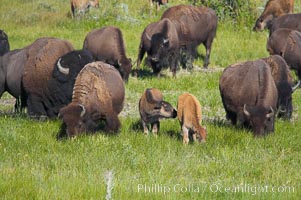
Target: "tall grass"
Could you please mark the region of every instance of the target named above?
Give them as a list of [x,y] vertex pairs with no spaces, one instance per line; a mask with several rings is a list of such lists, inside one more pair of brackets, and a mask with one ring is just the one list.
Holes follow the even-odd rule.
[[[222,69],[232,63],[264,57],[268,55],[265,48],[267,32],[257,33],[251,32],[252,24],[234,25],[232,21],[220,19],[216,38],[213,44],[209,70],[198,69],[204,64],[201,59],[195,61],[196,70],[192,72],[179,71],[176,79],[171,78],[170,72],[164,70],[164,76],[159,79],[148,75],[150,71],[147,67],[142,68],[146,75],[138,78],[130,77],[126,90],[125,107],[121,114],[122,127],[119,136],[108,136],[102,133],[81,136],[74,139],[60,141],[56,139],[60,124],[58,120],[40,122],[28,119],[25,115],[12,114],[14,101],[7,93],[0,100],[0,199],[111,199],[140,199],[293,199],[299,199],[301,195],[300,152],[301,93],[298,89],[293,96],[294,111],[292,121],[277,120],[275,133],[263,138],[254,138],[251,132],[231,125],[226,121],[218,89],[218,82]],[[120,27],[124,35],[128,56],[135,60],[137,56],[141,33],[146,25],[159,19],[161,13],[168,7],[163,7],[158,13],[150,8],[147,2],[130,0],[120,1],[101,0],[100,9],[93,10],[83,19],[71,19],[69,1],[51,0],[22,0],[2,0],[0,4],[0,29],[4,29],[9,36],[11,49],[22,48],[40,37],[51,36],[70,40],[76,49],[80,49],[85,36],[90,30],[107,25],[114,25]],[[178,119],[162,120],[159,137],[144,136],[138,115],[138,101],[144,90],[149,87],[160,88],[166,100],[176,107],[177,97],[185,91],[194,94],[202,104],[205,125],[208,131],[207,143],[203,145],[194,144],[183,146]],[[168,6],[189,1],[174,0]],[[204,48],[200,46],[199,51],[204,54]],[[112,183],[107,182],[109,176]],[[297,8],[301,5],[295,2]]]

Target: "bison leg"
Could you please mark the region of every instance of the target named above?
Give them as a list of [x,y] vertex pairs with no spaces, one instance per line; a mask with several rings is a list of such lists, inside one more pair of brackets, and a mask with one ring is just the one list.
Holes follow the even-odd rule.
[[112,115],[106,116],[106,122],[105,131],[110,132],[118,132],[118,131],[120,128],[121,124],[119,118],[118,120],[118,115],[115,113],[110,114]]
[[139,51],[137,61],[137,66],[135,71],[134,72],[134,76],[137,77],[138,77],[138,73],[140,69],[140,65],[145,53],[144,46],[143,47],[143,43],[142,40],[139,47]]
[[47,114],[43,104],[40,98],[36,96],[30,95],[29,95],[27,100],[28,110],[28,115],[32,118],[36,119],[43,120],[47,118]]
[[148,127],[145,121],[142,120],[142,125],[144,130],[144,134],[147,135],[148,135]]
[[158,133],[159,132],[160,126],[160,125],[159,121],[152,123],[151,124],[152,133],[153,133],[156,138]]
[[213,37],[209,37],[205,43],[204,43],[206,50],[206,55],[204,64],[204,68],[206,68],[207,70],[209,63],[210,65],[210,58],[211,48],[213,40]]
[[184,146],[185,145],[189,143],[189,130],[184,126],[182,126],[183,141]]

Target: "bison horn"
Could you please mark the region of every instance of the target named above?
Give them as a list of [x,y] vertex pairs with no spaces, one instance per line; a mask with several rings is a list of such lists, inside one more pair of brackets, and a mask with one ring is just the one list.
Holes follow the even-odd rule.
[[272,107],[270,107],[270,111],[266,116],[266,118],[270,118],[274,115],[274,111]]
[[300,83],[300,79],[297,84],[293,87],[292,88],[293,93],[298,87],[299,87],[301,82]]
[[62,67],[61,62],[60,64],[61,59],[62,58],[60,58],[57,63],[57,66],[60,72],[66,75],[70,74],[69,73],[69,68],[66,68]]
[[86,112],[86,110],[84,106],[85,105],[80,104],[79,105],[82,109],[82,111],[80,115],[80,117],[83,117]]
[[151,37],[146,33],[146,35],[147,39],[151,41]]
[[245,115],[249,117],[250,115],[249,111],[247,111],[246,104],[244,104],[243,111]]

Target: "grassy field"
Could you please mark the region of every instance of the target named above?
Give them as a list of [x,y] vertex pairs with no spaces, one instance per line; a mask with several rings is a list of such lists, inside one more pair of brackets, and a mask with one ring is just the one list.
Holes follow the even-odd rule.
[[[0,101],[0,199],[113,199],[118,200],[141,199],[245,199],[301,199],[301,175],[300,171],[301,157],[301,141],[300,137],[301,123],[301,90],[297,90],[293,96],[294,111],[292,121],[276,120],[275,133],[263,138],[254,138],[251,132],[230,125],[225,119],[225,115],[218,89],[218,82],[223,68],[232,63],[260,58],[268,56],[266,49],[267,32],[255,33],[251,31],[252,24],[234,26],[231,21],[221,19],[218,28],[217,35],[213,45],[209,70],[202,70],[203,60],[196,60],[194,72],[179,71],[175,80],[167,70],[163,72],[165,76],[159,79],[151,76],[145,76],[138,78],[130,77],[126,90],[125,108],[121,114],[122,128],[118,136],[107,136],[100,132],[94,135],[85,135],[69,140],[60,141],[56,139],[60,124],[58,120],[42,122],[31,120],[24,115],[13,114],[14,99],[8,94],[4,94]],[[69,40],[76,49],[80,49],[86,34],[93,29],[108,25],[118,26],[123,31],[128,56],[136,60],[141,33],[146,25],[157,20],[166,7],[162,8],[157,15],[149,8],[148,1],[121,0],[101,0],[100,9],[91,11],[84,19],[78,20],[70,18],[69,1],[53,0],[0,0],[0,26],[9,36],[11,49],[22,48],[40,37],[51,36]],[[177,97],[184,92],[189,92],[195,95],[203,105],[204,125],[208,128],[207,144],[193,144],[183,147],[179,122],[175,119],[161,121],[160,137],[144,136],[138,115],[138,101],[144,90],[149,87],[156,87],[162,91],[167,101],[176,107]],[[169,6],[188,1],[175,0]],[[300,11],[300,2],[296,1],[295,10]],[[199,51],[204,54],[204,48],[200,46]],[[257,1],[260,7],[264,3]],[[145,66],[144,71],[151,71]]]

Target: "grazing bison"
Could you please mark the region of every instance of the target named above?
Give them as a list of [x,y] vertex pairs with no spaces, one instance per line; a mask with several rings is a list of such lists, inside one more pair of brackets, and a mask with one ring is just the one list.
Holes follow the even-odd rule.
[[100,121],[105,120],[105,131],[118,131],[120,127],[120,122],[118,118],[118,115],[123,108],[125,93],[125,89],[124,84],[117,70],[112,66],[102,62],[94,62],[89,64],[88,64],[81,70],[76,79],[72,100],[70,104],[60,110],[59,114],[59,118],[62,119],[63,123],[61,127],[61,132],[59,136],[63,136],[66,134],[70,137],[76,136],[83,132],[93,132],[98,130],[99,124]]
[[58,59],[65,54],[73,50],[72,44],[67,41],[55,38],[40,38],[35,41],[30,47],[27,52],[27,60],[24,67],[23,79],[22,79],[24,91],[24,97],[22,94],[22,98],[26,98],[26,101],[28,109],[28,115],[32,117],[36,117],[42,119],[44,119],[46,116],[52,118],[57,116],[58,108],[53,98],[53,91],[49,91],[48,82],[52,77],[53,70],[57,64]]
[[0,99],[3,94],[6,91],[14,97],[16,98],[15,111],[17,112],[22,111],[26,104],[27,103],[23,102],[20,103],[21,91],[21,85],[24,66],[27,59],[27,48],[29,47],[24,47],[26,48],[14,50],[7,53],[4,56],[0,57]]
[[2,30],[0,30],[0,56],[2,56],[10,50],[10,47],[7,34]]
[[293,109],[292,102],[292,95],[295,90],[296,90],[300,83],[300,80],[297,85],[293,87],[293,79],[290,73],[289,67],[285,61],[281,56],[277,55],[272,55],[263,59],[270,67],[272,75],[273,78],[278,91],[278,99],[277,103],[278,117],[286,119],[290,119],[292,114]]
[[164,5],[168,3],[168,0],[149,0],[151,7],[152,7],[153,3],[155,3],[156,7],[157,12],[160,8],[160,5]]
[[80,71],[85,65],[94,61],[92,56],[90,52],[85,50],[75,50],[77,51],[72,51],[66,54],[59,58],[54,68],[52,74],[52,78],[48,82],[48,88],[52,95],[48,97],[53,102],[53,107],[52,109],[54,113],[58,114],[60,108],[69,104],[72,100],[72,96],[75,80],[77,76]]
[[293,13],[294,9],[294,0],[269,0],[266,4],[264,10],[260,16],[256,21],[255,25],[253,28],[254,31],[263,31],[265,27],[269,28],[270,29],[272,22],[273,19],[283,15],[289,14]]
[[192,136],[194,141],[198,140],[200,142],[205,142],[207,133],[206,128],[201,125],[202,121],[202,117],[201,106],[199,102],[196,97],[191,94],[187,93],[184,93],[178,97],[177,110],[178,114],[178,118],[182,129],[183,139],[183,144],[188,144],[189,142],[189,132]]
[[141,69],[140,68],[140,64],[146,51],[148,55],[147,62],[152,68],[155,75],[159,76],[162,68],[168,67],[170,64],[170,68],[174,76],[175,76],[176,71],[179,60],[179,41],[178,37],[177,32],[173,23],[168,19],[163,19],[159,21],[149,24],[144,30],[141,36],[141,41],[139,47],[139,51],[137,61],[137,70]]
[[141,118],[141,119],[145,134],[148,134],[149,128],[148,130],[148,125],[151,124],[152,133],[156,136],[160,128],[160,119],[165,118],[174,118],[177,116],[177,112],[171,105],[171,104],[163,100],[163,96],[160,90],[159,90],[155,88],[147,88],[141,97],[139,101],[139,111]]
[[90,51],[96,61],[102,61],[114,66],[120,73],[123,79],[123,80],[127,81],[132,67],[131,59],[127,58],[126,53],[125,46],[121,30],[119,28],[110,26],[99,29],[95,29],[88,33],[84,40],[83,49],[86,49]]
[[259,136],[269,132],[274,132],[274,122],[275,110],[277,105],[278,93],[271,72],[270,68],[267,63],[260,59],[259,60],[240,63],[228,66],[223,72],[220,78],[219,85],[220,92],[227,119],[231,120],[232,124],[236,124],[238,120],[243,125],[252,129],[255,136]]
[[299,14],[289,14],[281,16],[273,20],[272,25],[270,29],[270,33],[269,35],[271,36],[273,32],[274,32],[279,29],[284,28],[295,30],[301,32],[301,13],[297,13]]
[[76,14],[83,15],[88,11],[90,7],[93,7],[98,8],[99,6],[99,1],[97,0],[71,0],[70,2],[71,6],[71,10],[73,18],[74,17],[76,17]]
[[215,38],[218,20],[215,12],[213,9],[202,6],[180,5],[169,8],[165,11],[160,19],[169,18],[174,24],[176,28],[182,51],[182,65],[187,65],[186,61],[191,61],[192,64],[194,58],[198,55],[197,48],[201,43],[205,46],[206,50],[206,54],[204,64],[204,68],[207,68],[209,64],[211,48],[214,37]]
[[289,29],[277,29],[269,38],[267,44],[267,49],[271,56],[276,54],[282,56],[287,63],[290,67],[292,69],[296,71],[298,77],[300,81],[301,79],[301,59],[300,55],[301,51],[301,33],[297,31]]

